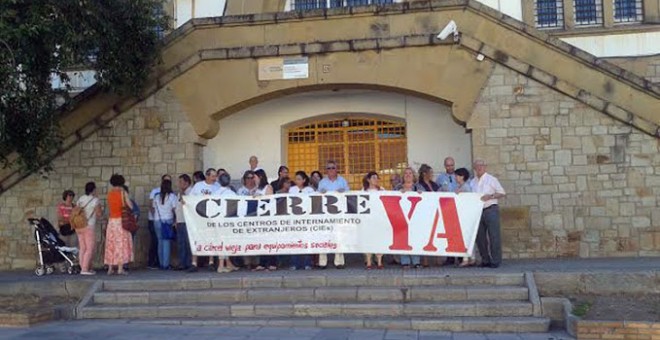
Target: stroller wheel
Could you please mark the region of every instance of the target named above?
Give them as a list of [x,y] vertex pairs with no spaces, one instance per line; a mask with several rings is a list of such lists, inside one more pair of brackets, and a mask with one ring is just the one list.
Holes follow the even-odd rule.
[[65,264],[60,264],[59,266],[59,270],[61,274],[63,274],[68,272],[68,266],[64,265]]
[[73,266],[74,272],[75,274],[79,274],[81,272],[81,268],[80,265],[75,265]]
[[67,273],[70,275],[74,274],[75,272],[75,268],[73,267],[68,267],[67,269]]
[[47,268],[46,266],[46,274],[49,275],[53,273],[54,272],[54,268],[52,266],[48,266]]
[[42,267],[40,266],[35,269],[35,275],[39,276],[43,276],[46,272],[46,270]]

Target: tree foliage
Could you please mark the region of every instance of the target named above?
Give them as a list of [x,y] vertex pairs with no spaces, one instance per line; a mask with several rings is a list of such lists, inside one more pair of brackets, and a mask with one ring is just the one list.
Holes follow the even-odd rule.
[[[57,152],[61,141],[58,123],[70,100],[65,89],[53,89],[52,82],[53,76],[59,76],[68,89],[69,80],[65,72],[74,68],[96,71],[97,85],[104,91],[111,91],[121,94],[137,94],[143,88],[152,67],[158,60],[161,33],[167,28],[168,18],[162,14],[163,0],[0,0],[0,155],[4,167],[17,165],[26,171],[34,171],[48,164],[48,160]],[[7,156],[16,151],[18,158],[10,160]]]

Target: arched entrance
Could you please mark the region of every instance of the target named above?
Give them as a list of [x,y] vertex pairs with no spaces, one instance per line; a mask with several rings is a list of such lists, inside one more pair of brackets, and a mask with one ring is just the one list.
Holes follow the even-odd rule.
[[315,170],[323,172],[327,161],[332,160],[336,161],[341,175],[345,177],[352,189],[356,190],[361,188],[363,175],[371,171],[377,171],[380,177],[382,185],[389,188],[389,182],[392,174],[399,173],[408,165],[406,124],[404,120],[371,118],[352,118],[349,114],[346,118],[320,119],[297,126],[290,127],[286,130],[287,150],[287,163],[290,169],[305,170],[308,174]]

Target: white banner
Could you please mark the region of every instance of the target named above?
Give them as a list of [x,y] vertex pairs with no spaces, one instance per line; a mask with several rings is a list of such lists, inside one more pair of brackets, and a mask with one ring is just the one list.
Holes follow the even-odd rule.
[[207,196],[184,196],[184,214],[193,254],[198,256],[221,255],[236,256],[334,253],[361,253],[451,256],[465,256],[472,254],[483,206],[480,193],[403,193],[391,191],[373,192],[357,192],[304,195],[276,195],[253,198],[248,196],[225,197]]

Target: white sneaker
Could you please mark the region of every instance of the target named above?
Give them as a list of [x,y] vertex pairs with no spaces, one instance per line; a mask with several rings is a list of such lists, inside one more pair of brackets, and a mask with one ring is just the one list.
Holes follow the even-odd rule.
[[87,271],[89,272],[80,272],[80,275],[84,275],[89,276],[96,275],[96,273],[92,271]]

